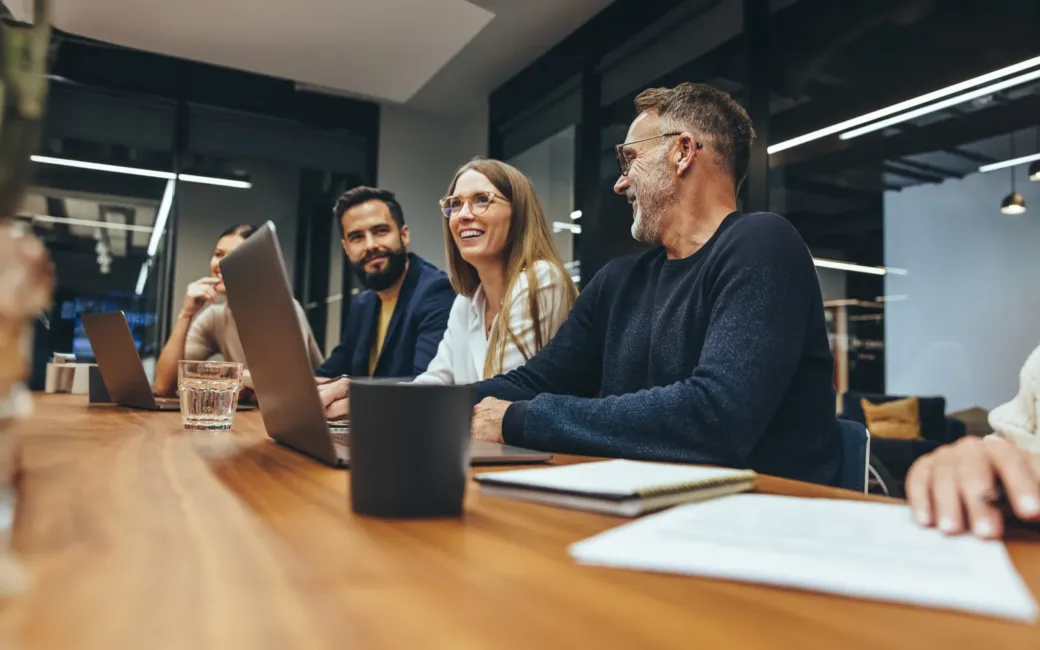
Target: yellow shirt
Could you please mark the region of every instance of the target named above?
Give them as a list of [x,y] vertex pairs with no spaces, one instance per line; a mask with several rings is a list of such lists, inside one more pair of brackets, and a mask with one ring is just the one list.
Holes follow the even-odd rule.
[[378,319],[376,335],[373,339],[369,362],[369,374],[373,376],[381,351],[396,305],[396,297],[392,300],[381,302],[381,308]]

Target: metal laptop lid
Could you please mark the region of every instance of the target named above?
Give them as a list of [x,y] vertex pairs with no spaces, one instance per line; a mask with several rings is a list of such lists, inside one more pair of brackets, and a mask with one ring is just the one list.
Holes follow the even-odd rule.
[[115,403],[125,406],[151,410],[158,409],[152,390],[132,337],[126,318],[122,311],[95,314],[83,314],[82,321],[104,382],[111,398]]
[[336,454],[316,387],[314,371],[296,313],[283,258],[273,224],[269,221],[219,262],[228,298],[228,306],[232,311],[254,386],[263,421],[269,436],[283,444],[332,465],[337,464]]

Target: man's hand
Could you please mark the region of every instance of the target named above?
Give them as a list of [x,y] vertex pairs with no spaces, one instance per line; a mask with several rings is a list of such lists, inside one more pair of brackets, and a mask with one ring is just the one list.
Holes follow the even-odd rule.
[[505,413],[511,403],[491,397],[487,397],[474,407],[472,422],[472,437],[476,439],[499,443],[504,443],[502,426]]
[[325,409],[327,419],[331,420],[349,418],[350,379],[345,377],[332,380],[317,378],[319,396]]
[[965,437],[955,443],[944,446],[921,458],[911,467],[906,480],[906,494],[918,522],[926,526],[936,526],[946,534],[958,534],[970,528],[979,538],[1000,538],[1003,533],[1003,515],[996,501],[998,485],[1002,486],[1014,514],[1023,521],[1040,521],[1040,457],[1032,456],[1012,443],[993,437],[985,438]]
[[206,277],[195,281],[188,286],[186,292],[182,309],[182,314],[187,317],[191,317],[209,303],[216,300],[218,295],[217,284],[221,282],[220,278]]

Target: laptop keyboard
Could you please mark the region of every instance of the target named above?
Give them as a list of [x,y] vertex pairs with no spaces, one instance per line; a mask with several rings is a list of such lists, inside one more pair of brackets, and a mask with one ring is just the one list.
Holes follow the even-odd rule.
[[329,422],[331,436],[337,456],[341,460],[347,457],[349,446],[349,424],[345,427],[339,423],[335,423]]

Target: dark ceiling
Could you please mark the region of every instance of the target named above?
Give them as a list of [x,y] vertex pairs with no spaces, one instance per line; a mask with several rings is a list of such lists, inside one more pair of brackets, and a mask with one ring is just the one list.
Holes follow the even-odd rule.
[[[771,24],[770,79],[771,100],[770,143],[780,142],[1033,57],[1040,56],[1040,2],[1033,0],[801,0],[774,14]],[[881,263],[882,193],[924,183],[938,183],[975,172],[981,164],[1008,158],[1008,137],[1017,131],[1020,141],[1033,141],[1026,135],[1040,124],[1040,80],[922,117],[878,132],[843,142],[834,135],[771,155],[772,200],[799,228],[813,249],[868,263]],[[748,44],[743,33],[713,51],[679,67],[653,84],[670,85],[684,81],[703,81],[718,86],[744,102]],[[619,126],[628,124],[633,112],[630,95],[608,107],[608,119]]]

